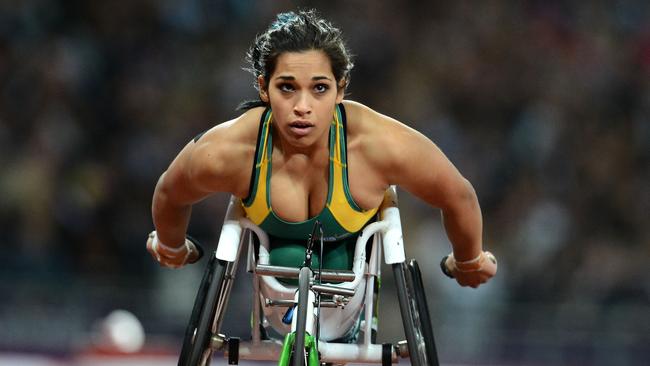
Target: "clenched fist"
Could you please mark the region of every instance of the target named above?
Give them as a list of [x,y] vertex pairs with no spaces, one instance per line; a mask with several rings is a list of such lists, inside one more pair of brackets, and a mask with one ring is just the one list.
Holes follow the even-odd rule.
[[443,272],[448,276],[455,279],[462,286],[468,286],[475,288],[486,282],[496,274],[497,270],[497,261],[494,255],[484,250],[479,256],[474,259],[467,261],[456,261],[453,255],[453,253],[443,258],[441,265]]
[[146,247],[150,254],[159,262],[161,266],[172,268],[179,268],[189,263],[194,263],[200,259],[203,255],[203,250],[196,240],[190,237],[186,237],[184,244],[178,247],[173,247],[163,244],[158,238],[156,231],[152,231],[148,236]]

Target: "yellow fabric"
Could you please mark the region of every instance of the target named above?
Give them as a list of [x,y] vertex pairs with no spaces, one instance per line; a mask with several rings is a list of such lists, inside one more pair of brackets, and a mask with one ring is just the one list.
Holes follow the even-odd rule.
[[347,166],[342,160],[341,154],[342,150],[341,143],[343,140],[340,135],[342,130],[342,123],[339,119],[339,113],[334,113],[334,122],[336,126],[335,150],[333,162],[334,164],[333,171],[334,175],[331,200],[327,206],[338,223],[349,232],[354,233],[360,231],[363,227],[377,211],[377,208],[365,211],[361,211],[357,210],[350,205],[346,196],[344,184],[344,174],[346,174]]
[[[329,211],[339,225],[349,233],[359,232],[363,227],[377,212],[378,208],[365,211],[359,210],[352,206],[351,197],[348,191],[346,196],[346,188],[344,182],[347,177],[347,168],[342,156],[344,137],[340,135],[343,131],[343,125],[339,117],[338,107],[334,113],[333,123],[335,134],[335,144],[329,148],[335,150],[330,155],[330,172],[334,174],[331,180],[330,197],[324,209]],[[270,155],[268,139],[271,132],[272,115],[270,111],[266,118],[262,129],[263,137],[263,143],[261,147],[261,158],[256,167],[259,171],[254,192],[249,192],[254,201],[248,206],[243,205],[245,211],[248,218],[257,225],[261,225],[269,215],[273,215],[271,205],[267,200],[269,187],[267,186],[270,163],[269,159]]]
[[257,190],[254,192],[250,192],[250,195],[254,195],[254,199],[250,206],[243,205],[247,218],[257,225],[260,225],[269,214],[271,209],[267,203],[267,183],[266,185],[269,163],[267,155],[268,136],[271,127],[272,113],[270,110],[264,123],[265,125],[262,131],[264,134],[261,155],[261,161],[255,166],[260,169],[259,176],[257,180]]

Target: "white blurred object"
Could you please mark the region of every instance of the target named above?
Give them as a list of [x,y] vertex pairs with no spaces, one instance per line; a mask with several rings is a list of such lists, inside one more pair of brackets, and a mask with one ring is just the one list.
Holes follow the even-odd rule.
[[112,348],[120,352],[129,353],[138,352],[143,347],[145,340],[144,328],[136,316],[128,311],[119,309],[111,312],[101,323],[101,340],[102,346]]

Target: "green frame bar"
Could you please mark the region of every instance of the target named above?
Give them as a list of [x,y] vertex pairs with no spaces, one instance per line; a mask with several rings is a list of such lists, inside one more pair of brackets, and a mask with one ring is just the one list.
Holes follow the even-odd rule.
[[[291,350],[295,342],[295,338],[296,336],[295,331],[286,335],[278,362],[278,366],[289,366],[289,363],[291,355]],[[319,366],[320,364],[316,341],[314,336],[307,334],[305,336],[305,348],[309,350],[308,366]]]

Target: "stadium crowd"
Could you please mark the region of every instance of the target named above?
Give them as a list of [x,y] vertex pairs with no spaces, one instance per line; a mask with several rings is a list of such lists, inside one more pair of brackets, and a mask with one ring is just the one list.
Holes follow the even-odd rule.
[[[242,69],[244,54],[257,31],[263,30],[277,12],[301,6],[315,7],[341,27],[356,58],[348,95],[421,131],[439,145],[476,188],[483,209],[486,246],[500,258],[501,299],[505,304],[578,302],[598,305],[649,304],[650,208],[650,5],[644,1],[459,1],[439,2],[343,1],[85,1],[24,0],[19,2],[0,2],[0,229],[2,244],[0,273],[7,284],[14,280],[50,283],[72,278],[99,279],[117,275],[153,284],[160,270],[144,249],[145,236],[151,230],[150,203],[156,180],[179,149],[196,134],[235,116],[238,102],[255,97],[251,75]],[[217,236],[227,197],[219,196],[196,208],[190,230],[210,247]],[[405,226],[418,227],[436,212],[407,200],[402,211],[410,211]],[[432,246],[433,242],[413,241],[410,246]]]

